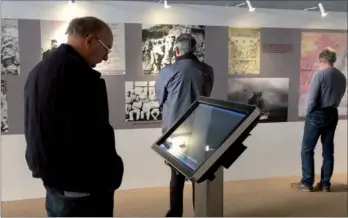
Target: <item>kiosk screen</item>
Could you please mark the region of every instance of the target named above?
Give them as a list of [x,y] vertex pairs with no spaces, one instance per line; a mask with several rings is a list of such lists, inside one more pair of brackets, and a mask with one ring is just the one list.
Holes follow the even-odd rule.
[[228,109],[225,109],[220,107],[199,103],[197,107],[192,112],[176,129],[160,146],[161,149],[167,152],[193,171],[194,171],[210,157],[220,146],[223,142],[231,133],[243,120],[248,115]]

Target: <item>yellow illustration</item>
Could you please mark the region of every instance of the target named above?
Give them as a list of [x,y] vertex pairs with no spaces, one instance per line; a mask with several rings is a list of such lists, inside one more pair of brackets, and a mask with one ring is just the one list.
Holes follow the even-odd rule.
[[260,70],[260,29],[240,28],[229,28],[228,47],[228,74],[259,74]]

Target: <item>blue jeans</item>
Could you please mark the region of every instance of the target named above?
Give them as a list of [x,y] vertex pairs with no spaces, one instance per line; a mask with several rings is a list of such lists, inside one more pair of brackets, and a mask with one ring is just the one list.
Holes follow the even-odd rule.
[[333,173],[334,165],[334,137],[336,128],[338,121],[338,112],[336,108],[326,108],[324,109],[317,109],[307,114],[304,130],[301,153],[302,171],[302,176],[301,183],[308,187],[313,187],[315,173],[314,166],[314,151],[319,138],[321,138],[322,147],[322,151],[323,161],[321,171],[321,178],[320,182],[322,186],[331,186],[330,180]]
[[114,203],[114,191],[106,192],[91,193],[87,196],[71,197],[67,197],[64,192],[50,187],[46,187],[46,209],[48,217],[113,217]]

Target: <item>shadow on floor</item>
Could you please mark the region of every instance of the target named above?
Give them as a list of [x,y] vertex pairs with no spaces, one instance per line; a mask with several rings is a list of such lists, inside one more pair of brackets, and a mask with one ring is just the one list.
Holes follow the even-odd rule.
[[261,188],[251,189],[249,193],[245,192],[240,194],[235,192],[230,195],[224,205],[225,210],[224,216],[227,217],[319,217],[330,217],[334,216],[341,217],[348,217],[348,185],[340,183],[334,182],[329,193],[320,191],[314,192],[306,192],[295,190],[290,187],[285,187],[289,184],[284,181],[282,186],[277,186],[275,184],[263,188],[261,193]]
[[348,192],[348,185],[344,184],[333,184],[331,188],[331,192]]

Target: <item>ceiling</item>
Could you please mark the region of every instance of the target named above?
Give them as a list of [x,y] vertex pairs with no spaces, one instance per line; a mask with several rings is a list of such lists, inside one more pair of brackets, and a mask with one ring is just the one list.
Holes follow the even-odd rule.
[[[270,1],[250,0],[254,8],[260,8],[277,9],[300,10],[304,10],[305,8],[309,8],[316,7],[320,1],[322,3],[326,11],[343,12],[347,12],[347,0],[337,0],[317,1],[313,0],[309,1],[294,1],[286,0],[274,1]],[[240,0],[232,0],[228,1],[228,0],[223,1],[215,0],[203,0],[199,1],[181,0],[168,0],[168,4],[190,4],[222,6],[235,6],[246,1]],[[142,0],[148,2],[159,2],[159,0]],[[247,7],[245,5],[240,7]]]

